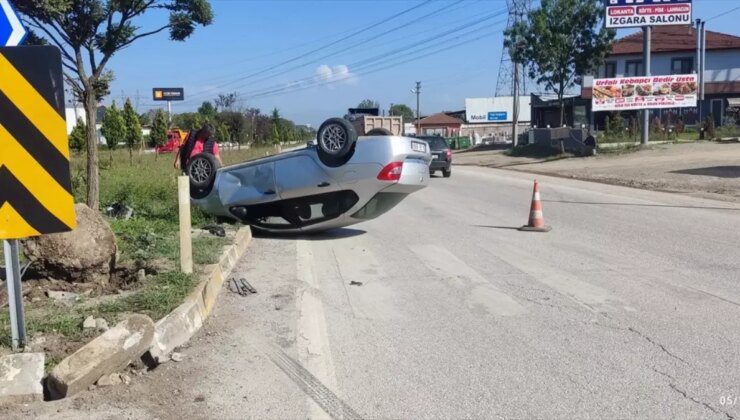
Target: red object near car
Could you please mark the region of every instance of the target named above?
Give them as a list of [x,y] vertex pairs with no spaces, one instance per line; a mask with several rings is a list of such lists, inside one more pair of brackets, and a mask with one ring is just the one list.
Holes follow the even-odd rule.
[[164,145],[156,147],[155,150],[156,153],[170,153],[178,150],[179,148],[186,139],[189,132],[178,129],[173,129],[168,131],[167,136],[168,140]]

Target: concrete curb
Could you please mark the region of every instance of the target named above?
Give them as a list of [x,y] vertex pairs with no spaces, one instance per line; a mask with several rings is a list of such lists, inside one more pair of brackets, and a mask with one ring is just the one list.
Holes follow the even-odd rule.
[[252,237],[251,229],[247,226],[237,231],[235,243],[227,248],[221,257],[218,264],[206,266],[206,271],[200,283],[186,299],[182,304],[155,324],[155,332],[151,347],[148,353],[149,359],[157,363],[162,363],[169,360],[169,356],[175,348],[184,344],[201,328],[203,323],[212,311],[223,283],[229,275],[237,262],[251,243]]
[[[243,227],[237,232],[234,243],[224,249],[218,264],[208,265],[200,282],[183,303],[156,324],[144,315],[134,314],[81,348],[58,364],[46,379],[51,399],[65,398],[87,388],[101,377],[120,370],[137,358],[149,355],[157,362],[167,361],[173,349],[187,342],[213,310],[222,285],[240,258],[251,243],[252,235],[250,227]],[[4,369],[0,365],[0,405],[8,403],[38,401],[42,399],[42,380],[44,365],[44,354],[16,354],[0,359],[10,367]],[[30,357],[28,366],[16,364]],[[19,375],[30,380],[18,381]]]

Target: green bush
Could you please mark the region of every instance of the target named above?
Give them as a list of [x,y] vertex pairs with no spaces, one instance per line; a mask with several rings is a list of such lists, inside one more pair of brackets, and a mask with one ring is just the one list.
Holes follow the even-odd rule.
[[86,143],[86,130],[87,130],[85,122],[81,118],[78,118],[75,126],[69,136],[69,145],[70,149],[76,152],[80,152],[85,149]]

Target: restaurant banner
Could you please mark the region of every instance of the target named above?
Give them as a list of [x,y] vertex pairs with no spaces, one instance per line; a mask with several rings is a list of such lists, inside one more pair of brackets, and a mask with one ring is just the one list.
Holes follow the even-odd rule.
[[697,74],[689,75],[647,76],[601,79],[594,79],[592,98],[592,111],[613,111],[666,108],[691,107],[697,107]]

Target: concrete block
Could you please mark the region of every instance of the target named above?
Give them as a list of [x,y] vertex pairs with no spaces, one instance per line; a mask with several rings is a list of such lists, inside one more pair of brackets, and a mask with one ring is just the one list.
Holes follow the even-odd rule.
[[22,353],[5,356],[0,359],[0,406],[17,403],[29,403],[43,400],[43,392],[42,381],[44,374],[44,369],[45,357],[44,353]]
[[107,331],[59,363],[50,374],[47,381],[49,391],[51,399],[58,399],[73,395],[80,391],[86,389],[104,375],[117,372],[123,369],[132,361],[140,357],[150,348],[154,334],[154,323],[148,316],[134,314]]

